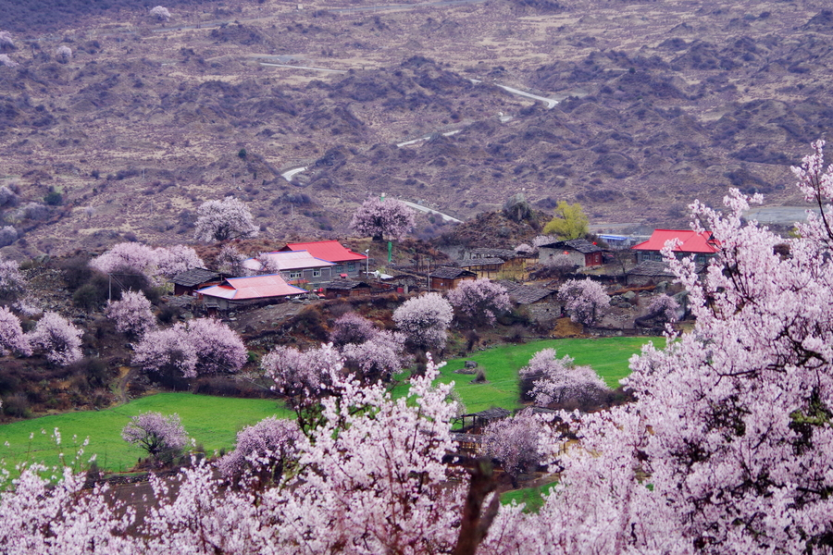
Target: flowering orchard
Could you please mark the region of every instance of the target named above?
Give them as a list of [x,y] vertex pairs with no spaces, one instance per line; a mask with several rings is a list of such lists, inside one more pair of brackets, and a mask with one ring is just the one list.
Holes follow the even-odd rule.
[[123,293],[121,300],[108,302],[105,312],[106,316],[115,322],[116,330],[122,333],[139,337],[156,327],[156,319],[152,311],[152,305],[142,292],[128,291]]
[[82,359],[81,347],[82,343],[81,338],[84,333],[65,318],[54,312],[46,312],[36,325],[35,330],[28,335],[29,343],[37,349],[44,351],[48,361],[59,366],[66,366]]
[[345,374],[337,356],[327,368],[329,395],[320,399],[319,420],[298,438],[294,470],[280,482],[257,490],[228,488],[205,461],[183,471],[177,489],[160,479],[153,479],[157,502],[140,523],[131,508],[114,507],[100,490],[81,493],[83,480],[67,470],[53,488],[33,470],[26,470],[0,498],[0,543],[5,553],[115,553],[180,552],[197,553],[496,554],[833,554],[833,255],[833,233],[826,210],[833,197],[833,170],[823,168],[821,142],[796,171],[802,192],[823,211],[797,227],[795,237],[784,239],[742,218],[751,201],[735,191],[727,197],[725,215],[694,202],[695,227],[708,227],[722,246],[702,277],[695,272],[693,260],[675,260],[669,247],[666,258],[689,292],[689,307],[696,317],[695,330],[680,336],[670,335],[664,348],[650,346],[632,360],[633,374],[626,380],[637,401],[593,414],[561,413],[558,429],[569,427],[578,441],[570,441],[542,426],[537,449],[561,474],[538,513],[525,513],[520,505],[499,506],[490,477],[474,470],[468,475],[442,461],[454,446],[448,426],[455,407],[446,401],[450,386],[431,386],[437,369],[430,363],[424,377],[413,378],[409,397],[393,400],[380,384],[362,385]]
[[522,394],[534,401],[537,406],[545,407],[552,404],[560,404],[571,401],[581,404],[598,402],[609,390],[604,381],[589,366],[576,366],[571,357],[565,356],[560,359],[557,358],[555,349],[544,349],[533,356],[528,365],[519,370]]
[[122,438],[127,442],[140,447],[153,457],[158,457],[164,453],[180,452],[186,445],[189,438],[177,414],[165,416],[157,412],[147,412],[132,418],[122,432]]

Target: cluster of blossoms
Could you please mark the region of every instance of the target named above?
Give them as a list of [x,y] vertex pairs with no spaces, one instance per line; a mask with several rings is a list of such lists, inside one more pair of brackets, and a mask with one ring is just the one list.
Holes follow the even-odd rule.
[[610,390],[591,367],[574,365],[572,357],[566,356],[558,359],[555,349],[548,348],[538,352],[530,360],[529,364],[519,371],[522,392],[526,397],[534,399],[536,405],[545,407],[551,404],[561,404],[567,401],[574,401],[581,404],[597,402]]
[[445,347],[447,336],[447,330],[453,318],[453,309],[450,303],[438,293],[427,293],[418,297],[410,299],[394,311],[393,319],[400,331],[405,334],[407,343],[414,348],[426,350],[440,350]]
[[150,283],[159,284],[179,273],[194,268],[204,267],[204,263],[192,248],[180,245],[166,248],[165,247],[153,248],[140,243],[127,242],[117,244],[103,254],[90,261],[90,266],[94,269],[106,274],[138,275],[143,277]]
[[415,221],[414,211],[400,201],[388,198],[383,200],[371,199],[364,202],[354,215],[350,223],[350,229],[362,236],[372,237],[376,240],[381,240],[386,236],[400,239],[413,228]]
[[84,333],[65,318],[54,312],[46,312],[37,323],[35,329],[28,336],[29,344],[46,352],[46,357],[49,362],[62,366],[66,366],[82,359],[81,338]]
[[32,350],[29,341],[21,326],[20,320],[6,307],[0,307],[0,356],[5,356],[11,352],[15,352],[25,356],[31,356]]
[[177,413],[166,417],[157,412],[147,412],[133,417],[128,425],[122,430],[122,438],[127,442],[143,448],[150,455],[154,457],[158,456],[164,452],[176,452],[182,450],[188,442],[188,436]]
[[221,200],[206,201],[198,209],[198,218],[195,224],[195,238],[204,242],[223,241],[231,239],[253,237],[258,235],[259,229],[255,224],[253,216],[244,203],[233,197],[226,197]]
[[680,305],[673,297],[664,294],[656,297],[651,303],[648,308],[648,315],[655,317],[665,322],[672,323],[676,321],[678,312]]
[[463,314],[475,325],[481,324],[492,325],[496,322],[496,313],[508,311],[511,307],[509,296],[504,287],[487,279],[462,281],[456,288],[448,292],[447,297],[451,304]]
[[565,303],[565,308],[570,312],[572,321],[588,325],[595,323],[601,315],[602,311],[609,307],[610,299],[602,285],[588,278],[584,280],[569,280],[562,285],[558,293],[558,300]]
[[109,302],[105,312],[106,316],[115,322],[117,331],[138,337],[142,336],[156,327],[156,319],[152,311],[152,305],[142,292],[137,292],[128,290],[122,294],[121,300]]
[[223,323],[213,318],[198,318],[185,324],[179,323],[168,329],[147,332],[134,350],[133,364],[145,370],[167,375],[181,374],[184,378],[192,378],[200,374],[227,372],[233,373],[239,371],[247,359],[248,353],[240,336]]
[[170,11],[166,8],[160,5],[153,7],[149,12],[149,14],[154,17],[161,21],[168,21],[171,17]]

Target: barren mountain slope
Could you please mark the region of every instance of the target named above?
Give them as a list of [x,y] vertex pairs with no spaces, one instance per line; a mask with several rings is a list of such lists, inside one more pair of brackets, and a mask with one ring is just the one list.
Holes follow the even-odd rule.
[[[462,1],[384,5],[342,1],[291,4],[266,1],[170,3],[171,21],[155,21],[140,4],[132,10],[99,9],[48,35],[33,22],[30,33],[13,32],[15,46],[2,49],[18,67],[0,67],[0,145],[4,162],[0,183],[17,193],[0,195],[3,219],[22,237],[3,250],[17,257],[99,247],[133,236],[152,243],[190,242],[195,209],[205,200],[232,193],[248,203],[268,237],[278,240],[310,235],[341,236],[357,203],[380,192],[423,203],[463,219],[499,206],[509,195],[521,191],[540,208],[549,208],[558,200],[581,201],[594,222],[640,222],[652,225],[679,225],[685,221],[685,205],[696,197],[716,205],[729,186],[767,193],[769,203],[792,203],[789,168],[832,123],[833,17],[819,2],[626,2]],[[50,190],[61,194],[62,205],[39,207]],[[59,44],[71,47],[74,56],[64,64],[55,56]],[[557,105],[519,95],[502,87],[560,101]],[[423,219],[422,235],[443,230]],[[307,167],[288,181],[280,174],[295,167]]]

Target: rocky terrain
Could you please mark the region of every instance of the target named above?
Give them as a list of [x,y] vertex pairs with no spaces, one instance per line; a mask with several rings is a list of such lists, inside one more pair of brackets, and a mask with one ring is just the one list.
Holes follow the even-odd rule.
[[[651,226],[685,225],[687,204],[697,198],[716,205],[730,186],[766,194],[770,205],[797,204],[789,169],[832,124],[833,15],[823,2],[634,2],[503,0],[383,4],[342,0],[288,4],[272,0],[167,2],[173,17],[167,22],[150,18],[147,3],[64,2],[62,9],[36,11],[36,3],[0,2],[3,25],[15,41],[0,48],[17,67],[0,66],[1,226],[15,228],[0,234],[4,254],[18,258],[97,248],[128,238],[161,244],[191,242],[195,209],[204,201],[232,194],[249,203],[267,240],[278,241],[303,237],[344,237],[352,210],[368,196],[382,194],[418,202],[464,220],[500,206],[508,196],[521,191],[538,210],[550,210],[558,200],[581,201],[594,224],[636,223]],[[449,229],[439,218],[420,216],[419,236],[432,237]],[[72,59],[59,59],[55,50],[62,45],[72,49]],[[288,181],[282,173],[304,167]],[[551,100],[536,100],[503,87]]]

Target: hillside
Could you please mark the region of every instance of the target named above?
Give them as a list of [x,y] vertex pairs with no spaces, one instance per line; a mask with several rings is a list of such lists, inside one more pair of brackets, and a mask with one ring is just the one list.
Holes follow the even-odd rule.
[[[581,201],[594,223],[685,224],[685,206],[696,197],[715,205],[730,186],[767,194],[770,204],[798,204],[789,170],[833,122],[831,75],[833,60],[833,17],[820,2],[605,2],[477,1],[387,5],[339,0],[299,4],[239,0],[223,2],[168,2],[173,18],[163,23],[148,16],[146,3],[64,3],[75,17],[45,16],[0,2],[15,44],[1,49],[18,67],[0,67],[0,148],[4,162],[0,178],[0,208],[7,231],[0,234],[5,254],[19,258],[102,247],[125,238],[160,244],[191,242],[195,209],[205,200],[232,194],[249,203],[267,240],[344,236],[351,212],[364,198],[381,193],[422,203],[464,220],[499,207],[508,196],[521,190],[537,209],[549,210],[557,200]],[[422,218],[418,234],[424,238],[444,232],[446,226]],[[514,94],[502,86],[559,101],[557,105]],[[71,60],[57,60],[58,45],[72,48]],[[308,168],[287,180],[281,174],[299,166]]]

